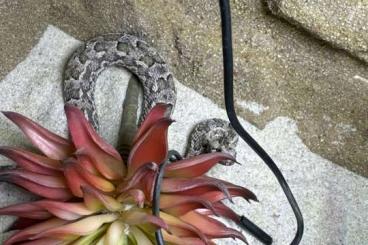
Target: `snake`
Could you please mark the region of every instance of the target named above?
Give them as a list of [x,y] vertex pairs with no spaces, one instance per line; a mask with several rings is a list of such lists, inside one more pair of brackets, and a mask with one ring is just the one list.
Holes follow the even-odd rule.
[[[128,91],[133,91],[132,95],[127,93],[124,104],[124,108],[129,112],[123,112],[123,116],[128,114],[130,135],[133,135],[137,128],[144,120],[151,109],[159,103],[169,104],[168,115],[172,115],[177,99],[177,92],[175,86],[175,79],[167,64],[157,51],[143,40],[135,36],[125,33],[121,34],[107,34],[96,37],[86,42],[78,48],[71,56],[67,63],[64,71],[63,90],[63,95],[65,103],[78,107],[85,115],[96,131],[99,131],[99,118],[97,113],[94,95],[97,79],[101,72],[110,67],[125,68],[137,77],[142,89],[142,101],[139,112],[137,103],[139,94],[133,89],[129,89],[133,84],[129,83],[128,87]],[[235,157],[238,137],[235,131],[227,121],[217,118],[212,118],[200,122],[193,127],[188,138],[188,144],[185,156],[188,157],[211,152],[218,151],[229,153]],[[131,142],[127,142],[119,151],[122,154],[127,154]],[[232,164],[229,162],[221,162],[227,165]],[[137,123],[136,127],[132,124]],[[138,117],[136,113],[140,114]]]

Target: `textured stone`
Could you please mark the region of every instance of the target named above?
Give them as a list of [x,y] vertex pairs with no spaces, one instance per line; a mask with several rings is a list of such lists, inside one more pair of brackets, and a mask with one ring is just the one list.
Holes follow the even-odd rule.
[[[333,244],[364,244],[368,239],[367,229],[368,210],[368,180],[341,167],[311,152],[298,136],[298,128],[294,120],[284,117],[278,117],[270,122],[261,130],[243,119],[240,120],[246,129],[269,153],[279,165],[296,197],[304,216],[305,230],[302,244],[314,244],[318,245]],[[10,110],[19,112],[32,118],[53,131],[63,135],[67,135],[61,88],[63,65],[72,52],[81,42],[50,26],[26,59],[22,62],[0,82],[0,110]],[[260,202],[247,203],[245,200],[235,199],[234,211],[245,215],[273,236],[275,245],[289,244],[295,231],[295,224],[292,212],[275,178],[258,157],[243,141],[239,142],[237,160],[243,164],[229,167],[217,166],[209,174],[249,188],[256,193]],[[211,101],[177,81],[178,99],[173,116],[176,121],[169,129],[169,141],[170,149],[176,149],[183,152],[189,132],[195,123],[208,118],[217,117],[226,119],[226,112]],[[122,110],[121,104],[131,74],[123,69],[111,68],[102,73],[97,82],[96,101],[101,121],[101,133],[108,142],[116,144]],[[0,145],[16,145],[29,148],[29,143],[14,125],[13,126],[3,115],[0,119]],[[32,199],[31,195],[26,195],[24,191],[7,184],[0,184],[0,206]],[[2,232],[13,219],[0,216],[0,227]],[[216,244],[223,245],[244,244],[240,242],[226,239]],[[251,244],[261,244],[249,235],[245,234]],[[207,110],[197,110],[202,107]],[[0,241],[4,237],[0,234]],[[5,161],[2,157],[1,164]]]
[[269,8],[274,14],[286,19],[286,20],[303,28],[314,35],[330,43],[334,46],[345,50],[365,61],[368,62],[368,2],[360,0],[311,0],[307,1],[303,0],[267,0]]
[[[333,47],[271,14],[267,8],[266,1],[252,0],[232,0],[235,71],[235,95],[238,113],[262,128],[270,121],[279,116],[286,116],[296,121],[300,130],[299,135],[311,150],[347,168],[368,177],[368,134],[368,95],[368,70],[365,64],[344,52]],[[52,24],[81,40],[86,40],[96,35],[108,32],[127,32],[142,36],[147,41],[157,48],[171,66],[177,78],[186,85],[223,106],[222,75],[222,61],[219,10],[217,1],[177,0],[108,0],[104,1],[86,0],[15,0],[11,1],[0,1],[0,40],[1,44],[0,61],[0,75],[4,76],[26,57],[29,51],[36,43],[48,24]],[[259,104],[268,109],[259,114],[242,106],[242,101]]]

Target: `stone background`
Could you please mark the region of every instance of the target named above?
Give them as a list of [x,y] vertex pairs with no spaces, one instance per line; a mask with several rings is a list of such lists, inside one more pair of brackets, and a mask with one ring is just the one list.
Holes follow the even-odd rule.
[[[298,135],[299,130],[295,120],[285,117],[278,117],[268,122],[262,130],[240,117],[240,121],[245,128],[265,149],[279,166],[296,198],[304,217],[305,229],[301,245],[366,245],[368,225],[368,179],[339,166],[310,151]],[[62,84],[63,65],[77,47],[81,45],[79,41],[50,24],[46,29],[39,41],[18,65],[0,81],[0,109],[16,111],[31,118],[56,133],[67,136],[66,121],[63,109]],[[259,201],[249,203],[239,198],[234,198],[235,205],[229,204],[237,213],[245,215],[274,237],[274,245],[288,245],[295,233],[295,219],[286,198],[272,173],[254,152],[241,140],[237,149],[237,159],[242,165],[236,164],[230,167],[217,165],[208,174],[248,188],[256,193]],[[101,73],[97,80],[96,99],[97,111],[100,116],[101,134],[110,144],[117,145],[124,96],[128,82],[133,77],[126,69],[110,68]],[[184,152],[188,134],[194,125],[200,121],[214,117],[226,119],[226,112],[212,101],[177,81],[176,86],[178,95],[177,104],[172,117],[176,120],[169,129],[169,148]],[[0,145],[11,145],[29,149],[31,146],[19,129],[6,118],[0,114]],[[15,186],[0,181],[0,207],[28,200],[33,197]],[[0,243],[9,233],[2,233],[15,218],[7,216],[0,216]],[[222,239],[215,244],[222,245],[245,244],[231,239]],[[267,108],[249,102],[247,107],[259,113]],[[250,245],[261,245],[250,235],[245,233]],[[0,156],[0,166],[14,163]],[[197,110],[202,107],[207,110]]]
[[[285,116],[296,120],[302,140],[312,151],[363,176],[368,176],[367,160],[368,156],[368,85],[367,48],[368,2],[360,0],[309,0],[231,0],[232,7],[235,63],[235,94],[237,109],[240,115],[261,128],[268,122],[279,116]],[[0,79],[24,59],[50,23],[82,41],[107,32],[128,32],[141,36],[158,49],[170,65],[179,81],[223,106],[222,75],[222,64],[218,2],[210,0],[106,0],[102,1],[92,0],[0,0]]]

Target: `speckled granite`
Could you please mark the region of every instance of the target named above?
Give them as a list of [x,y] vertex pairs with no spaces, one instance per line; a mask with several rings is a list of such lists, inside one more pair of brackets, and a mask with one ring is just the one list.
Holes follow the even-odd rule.
[[[284,117],[278,117],[271,121],[261,130],[245,120],[241,120],[242,124],[270,154],[279,165],[295,194],[304,215],[305,223],[305,233],[302,244],[308,245],[345,244],[364,245],[368,238],[368,223],[368,180],[334,164],[310,151],[298,136],[298,128],[294,120]],[[39,42],[24,60],[0,82],[0,110],[11,110],[20,112],[32,118],[58,133],[66,135],[66,125],[61,94],[61,76],[66,58],[81,43],[51,25],[45,32]],[[243,164],[229,167],[219,166],[212,170],[211,174],[220,178],[226,179],[249,188],[257,194],[260,202],[249,204],[242,200],[235,199],[235,210],[253,220],[273,236],[277,245],[288,244],[294,233],[295,225],[291,210],[275,179],[269,171],[245,143],[241,142],[238,148],[238,161]],[[173,117],[178,120],[169,130],[170,147],[182,151],[190,128],[197,122],[206,118],[215,117],[226,118],[226,113],[210,100],[178,82],[178,100]],[[111,143],[115,144],[120,120],[122,96],[130,76],[125,70],[109,69],[99,77],[98,84],[97,103],[101,116],[102,135]],[[1,115],[0,120],[0,145],[27,146],[21,133]],[[0,195],[0,205],[3,206],[9,202],[22,201],[29,198],[24,192],[2,183]],[[0,227],[4,229],[11,221],[7,218],[1,217]],[[106,93],[103,83],[116,93],[112,96],[102,96]],[[233,245],[242,243],[229,240],[223,240],[217,244]],[[247,234],[250,244],[260,244]],[[2,157],[1,164],[7,163]]]
[[368,2],[360,0],[311,0],[307,1],[303,0],[267,0],[270,10],[275,14],[305,29],[314,35],[330,43],[334,46],[345,50],[358,57],[368,63]]

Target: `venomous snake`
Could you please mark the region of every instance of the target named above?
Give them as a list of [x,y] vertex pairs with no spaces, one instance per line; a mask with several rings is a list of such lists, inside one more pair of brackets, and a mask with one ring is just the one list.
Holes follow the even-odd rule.
[[[66,65],[64,77],[63,92],[64,99],[66,104],[71,104],[82,110],[87,118],[95,129],[99,130],[99,124],[94,95],[96,82],[100,73],[107,68],[112,66],[125,68],[137,77],[143,89],[143,99],[138,122],[138,126],[144,119],[149,111],[158,103],[165,103],[171,105],[168,114],[172,113],[176,103],[177,95],[175,87],[175,79],[168,66],[163,59],[154,48],[150,47],[146,42],[134,36],[127,34],[109,34],[97,37],[88,41],[74,52]],[[191,156],[214,151],[220,151],[229,153],[235,156],[236,153],[235,148],[237,144],[238,138],[237,134],[227,121],[221,119],[213,118],[201,122],[194,126],[188,140],[186,156]],[[129,95],[127,94],[126,100],[129,100]],[[230,164],[228,161],[222,164]],[[134,128],[129,131],[135,131]]]

